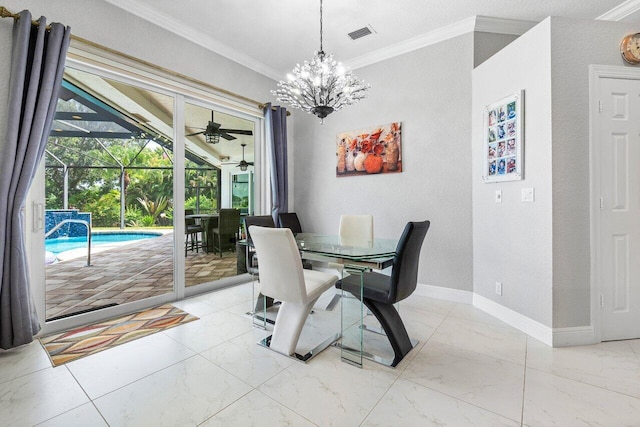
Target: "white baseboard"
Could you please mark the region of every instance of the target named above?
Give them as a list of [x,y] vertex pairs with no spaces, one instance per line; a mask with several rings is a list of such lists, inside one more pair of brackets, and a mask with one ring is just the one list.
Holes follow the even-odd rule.
[[422,284],[418,284],[414,293],[421,296],[434,298],[467,304],[472,304],[473,300],[473,294],[471,291],[467,291],[430,285]]
[[423,284],[418,284],[414,294],[422,296],[434,298],[467,304],[471,304],[475,307],[551,347],[559,347],[595,344],[594,328],[590,326],[559,328],[550,328],[513,310],[484,297],[469,291],[448,288]]
[[553,338],[554,332],[551,328],[540,323],[484,297],[477,294],[473,294],[473,305],[498,319],[515,328],[540,341],[549,346],[553,346],[554,342]]
[[596,343],[594,330],[593,326],[584,326],[580,327],[553,328],[553,347],[560,347],[584,345],[588,345]]

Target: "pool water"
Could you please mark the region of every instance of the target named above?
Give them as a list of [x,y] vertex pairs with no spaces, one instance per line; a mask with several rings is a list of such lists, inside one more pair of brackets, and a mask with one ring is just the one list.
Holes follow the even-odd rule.
[[[110,233],[92,233],[92,247],[98,245],[147,239],[161,236],[163,233],[144,232],[114,232]],[[50,239],[45,239],[45,250],[54,254],[58,254],[67,251],[87,247],[87,239],[85,235],[78,237],[66,237]]]

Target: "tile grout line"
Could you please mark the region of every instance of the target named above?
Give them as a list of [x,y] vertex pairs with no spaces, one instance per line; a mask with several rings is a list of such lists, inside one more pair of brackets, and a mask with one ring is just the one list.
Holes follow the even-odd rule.
[[525,344],[525,357],[523,369],[523,385],[522,390],[523,394],[522,395],[521,414],[520,425],[524,427],[524,410],[525,402],[526,384],[527,370],[528,348],[529,339],[528,335]]
[[[404,378],[405,380],[410,382],[415,385],[425,388],[437,393],[451,398],[457,401],[462,402],[466,404],[487,412],[494,414],[505,419],[511,420],[517,423],[517,421],[509,417],[497,412],[487,408],[481,406],[475,403],[470,402],[457,396],[453,395],[437,389],[414,381],[410,378]],[[457,316],[451,315],[452,309],[449,314],[446,315],[440,323],[435,329],[432,335],[425,342],[423,349],[435,334],[448,317],[456,318]],[[516,363],[506,361],[505,362],[514,364]],[[526,360],[526,351],[525,353],[525,362]],[[481,355],[483,353],[476,353]]]

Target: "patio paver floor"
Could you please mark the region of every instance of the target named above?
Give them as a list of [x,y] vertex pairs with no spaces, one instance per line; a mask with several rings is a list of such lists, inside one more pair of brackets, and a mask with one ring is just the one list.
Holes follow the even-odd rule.
[[[160,237],[131,243],[99,252],[91,253],[91,267],[86,267],[86,257],[80,257],[46,266],[46,315],[47,319],[93,309],[110,304],[122,304],[168,293],[173,289],[173,233],[168,233]],[[236,252],[224,252],[221,259],[217,253],[195,252],[189,251],[186,258],[185,273],[185,283],[187,287],[236,275]]]

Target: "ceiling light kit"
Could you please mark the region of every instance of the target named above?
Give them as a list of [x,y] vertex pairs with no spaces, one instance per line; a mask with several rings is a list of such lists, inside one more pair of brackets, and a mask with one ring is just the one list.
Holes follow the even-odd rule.
[[287,75],[287,80],[278,82],[278,89],[272,92],[280,102],[289,103],[292,108],[299,108],[320,118],[322,124],[328,115],[346,106],[351,105],[365,98],[370,85],[354,76],[351,71],[338,62],[334,60],[332,54],[326,54],[323,50],[323,16],[322,0],[320,0],[320,50],[315,52],[312,61],[305,61],[303,65],[297,64],[291,73]]
[[186,135],[188,137],[197,135],[204,134],[206,143],[215,144],[219,143],[221,137],[229,141],[236,139],[237,138],[229,134],[231,133],[243,135],[253,135],[253,132],[249,130],[235,129],[227,129],[221,128],[221,124],[214,122],[214,113],[212,110],[212,117],[207,126],[203,131],[199,132],[193,133]]
[[245,159],[245,156],[244,151],[246,146],[247,145],[243,143],[241,144],[243,152],[242,159],[236,167],[239,167],[241,171],[246,171],[248,168],[248,166],[251,166],[255,163],[251,162],[247,162]]

